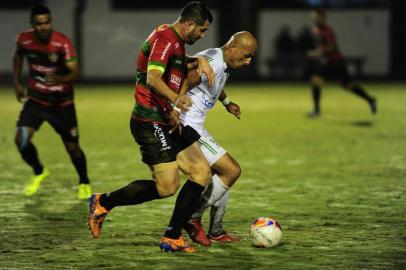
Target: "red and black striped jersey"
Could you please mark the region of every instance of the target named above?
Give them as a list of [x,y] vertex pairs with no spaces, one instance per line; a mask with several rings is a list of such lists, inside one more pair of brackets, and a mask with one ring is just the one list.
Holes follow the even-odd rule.
[[135,106],[133,112],[133,117],[144,121],[148,121],[166,123],[171,109],[167,100],[152,89],[146,84],[147,70],[156,69],[161,71],[163,80],[174,92],[179,93],[183,82],[187,73],[186,59],[184,43],[175,30],[169,25],[164,24],[158,27],[154,30],[143,44],[138,54],[137,63],[137,70],[135,92]]
[[323,55],[323,58],[327,60],[327,62],[334,62],[342,59],[342,56],[339,50],[336,38],[334,31],[331,27],[327,25],[322,25],[324,26],[316,26],[314,29],[314,33],[316,42],[316,46],[319,48],[324,48],[328,47],[333,46],[333,50],[328,52]]
[[69,71],[65,63],[72,61],[76,61],[76,52],[69,38],[57,31],[53,30],[47,44],[37,38],[34,30],[29,30],[19,34],[16,41],[17,53],[21,56],[26,58],[28,62],[29,71],[28,92],[27,96],[34,101],[46,105],[67,105],[73,103],[73,86],[69,83],[62,83],[50,86],[45,84],[45,74],[52,73],[59,75],[66,75]]

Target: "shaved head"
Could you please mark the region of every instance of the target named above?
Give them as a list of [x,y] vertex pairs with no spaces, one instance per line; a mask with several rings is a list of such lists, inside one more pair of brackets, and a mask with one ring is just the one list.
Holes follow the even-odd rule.
[[256,51],[257,46],[257,42],[256,39],[250,32],[246,31],[242,31],[234,34],[227,43],[227,45],[241,48],[250,49]]
[[244,66],[248,66],[251,62],[252,58],[255,56],[257,48],[257,43],[256,39],[250,32],[246,31],[242,31],[234,34],[230,39],[224,46],[226,63],[230,68],[236,69],[240,68]]

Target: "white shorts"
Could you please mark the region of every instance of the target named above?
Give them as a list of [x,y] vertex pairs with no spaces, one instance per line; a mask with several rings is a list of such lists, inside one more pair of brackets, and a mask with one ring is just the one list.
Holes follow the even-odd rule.
[[226,150],[223,148],[209,135],[210,136],[201,136],[199,140],[198,140],[201,149],[210,166],[211,166],[219,160],[222,156],[226,154]]

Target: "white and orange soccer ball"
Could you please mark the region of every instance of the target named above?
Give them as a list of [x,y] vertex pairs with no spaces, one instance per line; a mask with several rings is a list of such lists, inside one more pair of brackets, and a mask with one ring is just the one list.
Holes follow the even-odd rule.
[[279,223],[274,219],[270,217],[260,217],[254,221],[251,225],[250,230],[250,238],[254,246],[259,247],[268,248],[273,247],[277,245],[281,242],[282,238],[282,229]]

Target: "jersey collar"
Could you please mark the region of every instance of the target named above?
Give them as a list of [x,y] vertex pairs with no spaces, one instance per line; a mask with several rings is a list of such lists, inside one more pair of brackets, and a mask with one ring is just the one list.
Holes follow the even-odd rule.
[[51,28],[48,39],[44,41],[45,40],[40,39],[36,32],[35,31],[34,29],[34,35],[36,40],[41,43],[44,44],[49,44],[53,36],[54,32],[53,28],[52,30]]
[[176,35],[179,41],[182,42],[183,45],[185,43],[178,33],[173,27],[172,25],[169,25],[169,27]]

